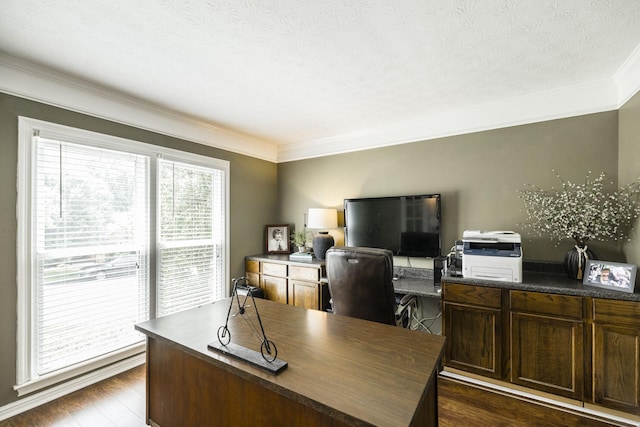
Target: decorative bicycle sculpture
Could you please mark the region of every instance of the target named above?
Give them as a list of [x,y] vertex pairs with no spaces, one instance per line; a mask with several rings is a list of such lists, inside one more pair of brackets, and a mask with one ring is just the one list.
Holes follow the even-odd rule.
[[[233,290],[225,324],[219,327],[217,334],[218,342],[210,343],[208,347],[218,351],[251,363],[272,373],[278,373],[288,366],[286,362],[276,360],[278,352],[275,343],[268,339],[265,333],[262,321],[256,305],[254,295],[251,287],[246,286],[246,278],[242,277],[237,279],[232,279],[233,285]],[[260,343],[260,354],[254,351],[238,345],[231,343],[231,332],[229,329],[229,321],[230,317],[239,317],[244,320]],[[248,309],[252,307],[255,309],[255,316],[258,324],[251,318]],[[241,286],[248,291],[245,295],[240,295],[238,291]],[[232,314],[234,303],[237,305],[237,310]]]

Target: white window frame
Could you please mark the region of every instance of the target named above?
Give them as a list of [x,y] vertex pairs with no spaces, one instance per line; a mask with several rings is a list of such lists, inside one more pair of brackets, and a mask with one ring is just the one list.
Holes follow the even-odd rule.
[[[156,181],[156,160],[160,157],[171,160],[220,169],[225,172],[225,223],[223,280],[226,295],[230,261],[229,233],[230,227],[229,205],[230,195],[230,163],[227,161],[99,133],[20,116],[18,120],[18,168],[17,201],[17,333],[16,384],[14,388],[21,396],[61,382],[144,352],[145,348],[144,342],[80,364],[42,376],[33,376],[35,361],[32,345],[33,316],[36,309],[32,291],[33,268],[31,261],[31,254],[34,243],[34,237],[32,233],[32,180],[33,138],[34,134],[40,134],[48,138],[56,139],[104,148],[115,149],[150,156],[152,181]],[[155,284],[151,281],[149,308],[150,316],[155,317]],[[156,212],[155,201],[158,190],[151,187],[151,222],[156,222]],[[150,244],[151,264],[155,268],[156,248],[155,236],[152,231]],[[155,279],[155,273],[151,273],[151,280]]]

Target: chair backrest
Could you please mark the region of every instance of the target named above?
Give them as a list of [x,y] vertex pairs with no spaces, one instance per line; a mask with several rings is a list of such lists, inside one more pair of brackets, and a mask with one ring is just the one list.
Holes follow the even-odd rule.
[[395,315],[396,305],[393,283],[393,252],[384,249],[357,247],[333,247],[326,252],[326,266],[333,311],[336,314],[359,318],[387,324],[396,325]]

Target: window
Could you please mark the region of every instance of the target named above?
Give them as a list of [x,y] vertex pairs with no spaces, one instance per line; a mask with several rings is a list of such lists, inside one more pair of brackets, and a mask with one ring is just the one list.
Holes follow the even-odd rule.
[[24,394],[143,351],[145,338],[134,330],[135,323],[220,299],[225,296],[227,263],[227,162],[21,117],[20,121],[18,213],[18,393]]
[[224,173],[220,170],[214,170],[160,159],[159,164],[160,198],[160,226],[158,250],[159,267],[158,284],[158,315],[161,316],[205,303],[211,300],[212,293],[216,300],[224,298],[224,286],[219,286],[213,289],[210,284],[222,281],[222,272],[224,228],[223,213],[217,201],[213,200],[213,195],[223,193]]

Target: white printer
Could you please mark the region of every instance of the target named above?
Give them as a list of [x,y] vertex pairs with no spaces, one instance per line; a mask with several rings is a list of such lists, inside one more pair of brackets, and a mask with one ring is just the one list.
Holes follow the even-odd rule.
[[522,282],[522,257],[521,238],[520,234],[510,231],[490,231],[468,230],[463,232],[462,277],[520,283]]

